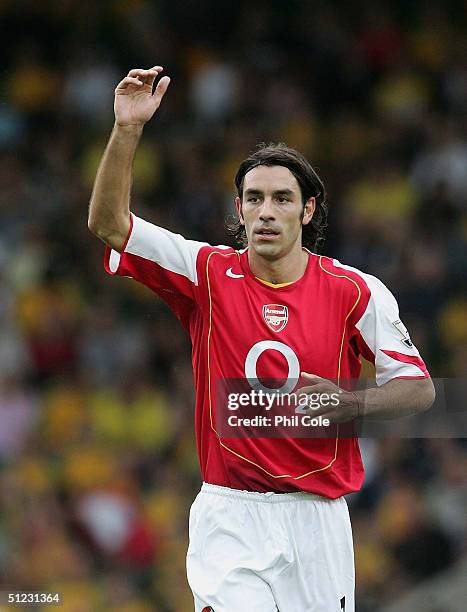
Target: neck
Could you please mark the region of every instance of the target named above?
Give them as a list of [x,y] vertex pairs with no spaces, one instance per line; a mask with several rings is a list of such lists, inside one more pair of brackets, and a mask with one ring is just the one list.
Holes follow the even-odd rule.
[[278,284],[294,282],[300,279],[305,272],[308,263],[309,253],[301,248],[295,249],[282,258],[275,260],[269,260],[258,254],[252,248],[248,249],[248,259],[250,268],[253,275],[261,279],[274,284]]

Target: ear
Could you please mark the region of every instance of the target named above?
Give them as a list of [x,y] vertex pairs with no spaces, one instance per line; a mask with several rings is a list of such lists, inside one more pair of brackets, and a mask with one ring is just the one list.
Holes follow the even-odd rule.
[[237,196],[235,199],[235,205],[239,219],[241,225],[245,225],[245,222],[243,218],[242,211],[242,204],[241,199]]
[[302,221],[302,225],[306,225],[309,224],[312,218],[316,208],[316,198],[314,197],[310,197],[305,204],[303,217]]

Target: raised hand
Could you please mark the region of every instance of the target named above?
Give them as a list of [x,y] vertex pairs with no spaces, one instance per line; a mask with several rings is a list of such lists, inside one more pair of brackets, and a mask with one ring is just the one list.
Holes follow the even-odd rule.
[[131,69],[128,74],[117,86],[115,90],[114,110],[116,124],[120,126],[131,126],[129,125],[141,126],[151,119],[154,113],[158,108],[170,82],[168,75],[161,78],[153,93],[153,86],[156,78],[164,69],[160,66],[155,66],[147,70],[143,69]]

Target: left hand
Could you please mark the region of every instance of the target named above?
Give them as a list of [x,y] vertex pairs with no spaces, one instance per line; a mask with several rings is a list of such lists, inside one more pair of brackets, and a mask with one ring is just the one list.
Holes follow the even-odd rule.
[[309,381],[309,386],[303,387],[297,390],[297,393],[304,394],[326,394],[330,396],[337,393],[339,401],[338,405],[331,401],[326,401],[327,405],[321,405],[318,409],[308,408],[305,413],[317,417],[322,416],[328,418],[331,423],[340,423],[350,421],[360,416],[360,405],[359,398],[352,392],[343,390],[329,380],[310,373],[302,372],[301,376]]

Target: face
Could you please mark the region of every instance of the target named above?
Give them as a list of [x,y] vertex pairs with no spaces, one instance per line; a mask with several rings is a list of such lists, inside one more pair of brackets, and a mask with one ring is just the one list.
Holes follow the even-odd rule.
[[245,175],[243,189],[243,202],[237,197],[235,201],[241,224],[245,227],[249,247],[259,255],[269,260],[276,260],[285,256],[295,249],[301,250],[301,239],[302,227],[310,222],[315,208],[315,198],[310,198],[306,203],[304,208],[300,187],[296,179],[290,170],[282,166],[256,166]]

